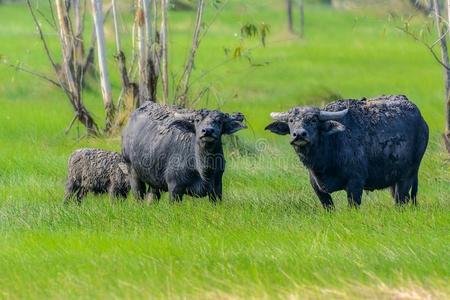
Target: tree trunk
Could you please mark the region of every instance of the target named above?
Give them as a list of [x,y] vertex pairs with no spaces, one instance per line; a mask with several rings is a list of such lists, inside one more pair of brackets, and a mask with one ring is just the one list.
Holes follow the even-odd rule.
[[304,0],[299,0],[299,4],[300,18],[300,38],[303,38],[304,36],[305,19],[304,18]]
[[146,36],[147,48],[150,48],[152,44],[153,40],[152,35],[152,31],[151,12],[151,5],[150,0],[143,0],[143,7],[145,19],[145,28]]
[[83,83],[83,71],[84,49],[83,35],[84,31],[84,9],[82,15],[81,9],[81,5],[80,0],[73,0],[73,4],[75,24],[75,30],[74,37],[75,35],[74,44],[74,73],[75,79],[80,87]]
[[149,91],[148,81],[147,62],[146,45],[145,20],[145,16],[143,8],[143,0],[137,0],[136,22],[136,26],[138,31],[138,36],[137,40],[138,44],[139,72],[139,97],[138,106],[142,105],[145,101],[149,99],[150,94]]
[[143,7],[145,19],[146,45],[147,65],[147,83],[149,94],[149,100],[155,102],[156,100],[157,85],[158,77],[157,68],[156,66],[158,59],[155,48],[153,47],[154,41],[152,27],[152,7],[151,0],[143,0]]
[[293,5],[292,0],[286,0],[287,2],[287,11],[288,27],[290,32],[293,32],[293,14],[292,7]]
[[83,79],[89,73],[94,74],[95,72],[94,65],[95,55],[96,39],[95,28],[93,28],[91,36],[91,40],[83,65],[82,73]]
[[102,0],[92,0],[93,17],[97,39],[97,50],[99,66],[101,86],[104,107],[106,115],[105,126],[105,130],[109,132],[113,124],[114,120],[114,116],[115,110],[114,105],[112,101],[112,95],[106,58],[105,39],[103,25]]
[[71,34],[70,25],[65,4],[63,0],[55,0],[59,26],[59,31],[61,46],[61,50],[63,58],[62,68],[66,85],[69,93],[69,99],[76,112],[76,115],[78,119],[87,129],[89,135],[96,135],[98,132],[98,128],[95,122],[81,100],[81,91],[80,87],[74,79],[73,73],[72,56],[74,48],[73,37]]
[[121,44],[119,27],[116,0],[112,0],[111,4],[112,6],[113,17],[113,21],[115,36],[115,38],[116,50],[118,54],[121,50]]
[[163,103],[168,104],[169,91],[168,68],[168,42],[167,38],[168,32],[167,14],[168,10],[168,0],[161,0],[161,37],[162,65],[161,72],[163,92]]
[[196,20],[194,30],[191,49],[187,60],[183,74],[181,78],[179,87],[177,89],[177,102],[185,108],[188,104],[188,99],[189,83],[190,77],[194,64],[196,52],[198,48],[199,44],[199,38],[201,29],[202,21],[204,6],[204,0],[198,0]]
[[[445,108],[446,116],[445,114],[446,120],[446,126],[444,134],[444,139],[447,150],[450,154],[450,72],[447,68],[446,73],[446,95]],[[450,26],[450,0],[447,0],[447,26]],[[447,55],[447,66],[450,67],[450,65],[448,61],[448,53]]]
[[[116,54],[116,58],[118,62],[122,88],[121,93],[119,97],[117,109],[120,110],[121,106],[123,102],[123,97],[133,96],[132,91],[132,87],[129,79],[128,72],[126,65],[126,58],[124,53],[121,48],[120,32],[119,27],[119,23],[117,9],[116,0],[112,0],[113,19],[115,34]],[[133,99],[134,107],[136,106],[136,99]]]
[[[450,63],[447,44],[446,36],[442,36],[442,25],[441,18],[442,18],[439,5],[438,0],[433,0],[433,5],[437,34],[440,38],[440,42],[442,59],[442,63],[445,65],[444,70],[445,96],[445,108],[446,122],[444,136],[444,141],[446,145],[447,151],[450,152],[450,121],[449,117],[450,113]],[[448,3],[450,9],[450,0],[447,0],[447,5]],[[448,13],[448,17],[450,20],[450,10]]]

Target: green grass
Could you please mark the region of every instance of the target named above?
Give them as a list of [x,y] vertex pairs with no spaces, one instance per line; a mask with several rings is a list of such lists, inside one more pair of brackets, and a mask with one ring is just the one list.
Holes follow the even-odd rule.
[[[321,6],[306,6],[306,40],[300,40],[286,31],[283,7],[278,1],[231,1],[202,43],[193,77],[193,94],[208,85],[212,91],[199,105],[231,111],[241,111],[247,115],[250,129],[238,134],[244,143],[257,150],[249,157],[228,151],[228,164],[224,180],[224,202],[214,207],[205,199],[186,198],[182,204],[170,205],[165,195],[159,204],[149,207],[138,204],[130,197],[125,203],[111,203],[107,197],[89,196],[83,205],[66,207],[61,204],[68,155],[75,149],[86,146],[120,150],[120,138],[77,140],[84,128],[75,126],[68,136],[63,132],[72,117],[71,108],[61,92],[39,80],[0,66],[0,298],[226,298],[427,298],[450,298],[450,161],[440,138],[444,122],[441,69],[424,49],[394,29],[394,25],[378,13],[337,11]],[[344,192],[333,194],[337,208],[333,213],[324,213],[309,184],[306,170],[301,166],[285,138],[267,134],[263,129],[270,120],[268,114],[274,110],[285,110],[296,104],[324,104],[328,89],[349,98],[394,93],[405,94],[419,106],[431,128],[430,144],[420,171],[419,207],[396,208],[386,191],[364,194],[361,210],[348,210]],[[12,62],[20,61],[35,69],[48,72],[49,67],[25,7],[20,5],[1,5],[0,10],[0,53]],[[246,41],[256,63],[269,63],[262,67],[251,67],[246,60],[228,60],[222,48],[236,46],[240,42],[235,36],[241,25],[249,21],[270,23],[271,29],[267,47],[261,48],[256,41]],[[172,72],[178,74],[188,48],[193,15],[188,12],[171,12],[171,50]],[[103,115],[97,83],[92,79],[93,90],[85,94],[85,102],[94,111],[97,122],[102,123]],[[116,66],[111,62],[114,92],[117,97],[119,88]],[[205,17],[210,21],[215,13],[210,9]],[[51,47],[58,49],[56,40]]]

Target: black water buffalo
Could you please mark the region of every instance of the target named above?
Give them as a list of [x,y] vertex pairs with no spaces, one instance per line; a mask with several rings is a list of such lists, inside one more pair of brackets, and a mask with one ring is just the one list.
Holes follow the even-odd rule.
[[188,110],[175,107],[169,107],[150,102],[146,102],[134,112],[122,134],[122,153],[130,169],[130,179],[132,192],[139,199],[143,199],[146,192],[146,184],[148,184],[148,200],[159,199],[162,191],[169,191],[171,200],[181,201],[184,194],[198,197],[208,196],[213,201],[220,200],[222,196],[222,177],[225,166],[225,162],[221,140],[222,134],[231,134],[245,128],[243,115],[239,113],[231,115],[215,110]]
[[272,113],[271,117],[276,121],[265,127],[272,132],[283,135],[290,134],[291,138],[290,142],[300,159],[309,171],[311,185],[325,208],[330,208],[334,206],[330,193],[341,190],[346,190],[350,206],[360,206],[362,191],[389,188],[397,204],[407,203],[411,199],[415,205],[418,186],[418,170],[428,142],[428,127],[418,108],[403,95],[392,95],[370,99],[337,101],[326,106],[323,110],[311,107],[295,107],[284,113]]

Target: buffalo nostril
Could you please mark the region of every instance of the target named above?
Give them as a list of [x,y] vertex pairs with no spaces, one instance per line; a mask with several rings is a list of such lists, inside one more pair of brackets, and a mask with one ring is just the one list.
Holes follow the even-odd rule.
[[206,129],[202,129],[202,133],[206,133],[207,132]]
[[293,133],[293,136],[294,138],[297,137],[297,133]]
[[301,132],[301,136],[304,137],[308,136],[307,135],[306,131],[302,131],[304,132]]

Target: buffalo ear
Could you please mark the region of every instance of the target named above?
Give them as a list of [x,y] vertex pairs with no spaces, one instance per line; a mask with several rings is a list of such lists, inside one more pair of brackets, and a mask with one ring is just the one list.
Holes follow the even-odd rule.
[[177,119],[179,120],[175,120],[168,126],[173,127],[175,127],[181,130],[190,132],[195,133],[195,128],[194,124],[190,121],[189,120]]
[[323,121],[322,129],[324,133],[324,134],[329,135],[335,134],[336,133],[345,131],[346,127],[342,124],[336,121],[325,121],[324,123]]
[[222,134],[227,134],[229,135],[234,133],[240,130],[247,128],[242,122],[238,121],[229,121],[224,123],[222,131]]
[[288,124],[284,122],[276,121],[272,123],[265,127],[265,130],[268,130],[272,132],[273,133],[281,135],[285,135],[290,133],[290,130]]

